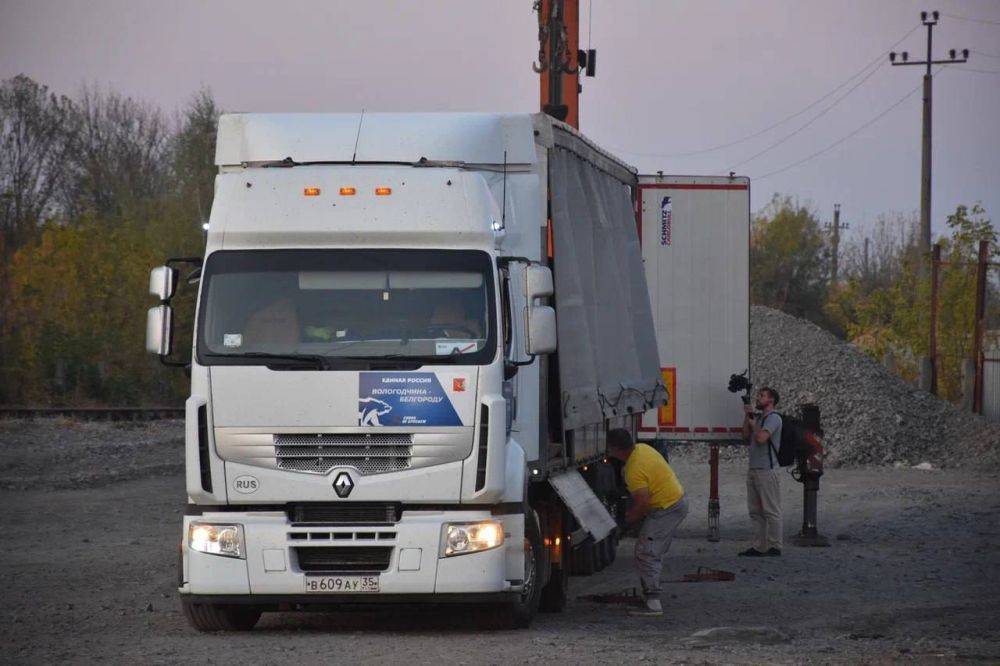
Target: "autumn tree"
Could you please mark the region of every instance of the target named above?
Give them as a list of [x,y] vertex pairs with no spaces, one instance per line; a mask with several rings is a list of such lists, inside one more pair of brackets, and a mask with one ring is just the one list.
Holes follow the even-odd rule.
[[72,142],[71,123],[74,107],[67,97],[58,97],[26,76],[20,75],[0,83],[0,209],[0,246],[11,252],[33,237],[40,223],[54,214],[57,192],[63,178],[67,147]]
[[220,111],[209,89],[203,89],[196,94],[185,109],[181,118],[180,128],[171,141],[172,165],[178,196],[193,203],[200,221],[207,221],[214,194],[214,179],[217,171],[214,159],[217,128]]
[[68,219],[77,220],[90,213],[101,219],[111,220],[121,216],[126,205],[132,202],[152,199],[162,195],[168,190],[170,172],[168,159],[171,135],[169,125],[159,110],[117,93],[88,88],[83,91],[72,118],[75,128],[66,159],[64,185],[61,194],[61,204]]
[[13,306],[10,284],[10,267],[13,255],[21,247],[35,238],[42,223],[56,213],[56,196],[63,179],[66,150],[71,141],[73,105],[66,97],[56,96],[26,76],[20,75],[0,83],[0,402],[6,399],[13,359],[9,343],[11,324],[9,314]]
[[824,235],[816,215],[807,207],[789,197],[775,195],[769,205],[752,219],[750,259],[751,267],[750,290],[752,303],[766,305],[821,324],[827,324],[827,319],[823,308],[828,289],[829,253]]
[[[938,334],[938,386],[940,396],[953,400],[961,398],[961,362],[971,354],[974,330],[976,262],[979,242],[984,239],[990,243],[992,258],[997,256],[997,234],[983,207],[977,204],[970,208],[962,204],[946,219],[950,235],[940,240],[943,264],[939,279]],[[901,254],[901,273],[895,281],[866,293],[858,292],[853,321],[848,324],[848,335],[854,343],[878,359],[890,353],[896,360],[899,371],[906,379],[913,380],[918,376],[920,357],[929,355],[930,305],[930,283],[920,265],[927,260],[912,251]]]
[[[50,97],[45,89],[25,77],[3,82],[4,142],[25,135],[36,141],[32,159],[17,161],[9,154],[0,154],[0,181],[6,194],[16,182],[26,201],[46,201],[32,206],[36,213],[20,217],[16,244],[5,244],[3,265],[9,281],[0,292],[8,305],[0,310],[7,321],[0,330],[4,371],[0,378],[0,402],[20,404],[178,404],[184,393],[185,376],[162,366],[144,351],[145,311],[152,303],[147,291],[149,269],[171,256],[201,255],[203,248],[202,220],[211,204],[214,175],[214,136],[218,110],[208,90],[198,94],[173,125],[156,109],[117,94],[86,90],[77,102]],[[35,180],[26,180],[16,166],[22,163],[37,166],[43,143],[25,129],[10,130],[8,91],[16,90],[35,105],[30,113],[21,113],[19,128],[41,118],[40,108],[56,106],[65,112],[51,121],[58,137]],[[178,343],[190,342],[192,306],[177,310]],[[43,187],[26,187],[24,183],[44,183],[44,198],[36,195]],[[183,284],[181,291],[191,296],[195,288]]]
[[919,247],[918,243],[919,219],[915,213],[904,214],[896,212],[878,215],[871,234],[865,238],[846,243],[842,250],[840,278],[839,283],[830,285],[825,311],[833,330],[846,335],[851,325],[857,322],[857,308],[876,291],[889,289],[902,279],[905,268],[908,264],[919,260]]

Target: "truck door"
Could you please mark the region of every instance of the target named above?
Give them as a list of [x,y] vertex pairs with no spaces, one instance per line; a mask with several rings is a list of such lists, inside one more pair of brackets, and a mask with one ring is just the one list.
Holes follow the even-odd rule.
[[661,364],[661,373],[670,395],[667,406],[644,413],[640,429],[640,439],[668,441],[723,441],[740,439],[742,412],[739,397],[727,391],[729,376],[749,368],[749,179],[740,177],[640,176],[637,199],[637,221]]

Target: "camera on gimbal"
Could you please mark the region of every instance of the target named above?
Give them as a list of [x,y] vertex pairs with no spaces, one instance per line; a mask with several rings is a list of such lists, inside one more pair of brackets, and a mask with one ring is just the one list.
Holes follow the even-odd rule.
[[745,405],[750,404],[753,387],[752,383],[748,376],[748,369],[739,374],[734,374],[730,376],[728,387],[728,392],[736,393],[743,391],[744,395],[740,396],[742,401]]

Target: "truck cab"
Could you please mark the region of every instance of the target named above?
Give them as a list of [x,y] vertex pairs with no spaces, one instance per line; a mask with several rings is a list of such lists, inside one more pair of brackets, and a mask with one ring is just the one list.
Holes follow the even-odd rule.
[[[179,589],[186,616],[199,630],[250,629],[263,611],[328,607],[350,602],[476,601],[496,604],[504,621],[525,627],[540,605],[564,604],[569,538],[607,540],[616,527],[587,484],[575,511],[545,479],[572,472],[575,476],[582,465],[604,458],[599,446],[569,451],[573,430],[549,423],[559,387],[547,359],[559,346],[552,261],[547,252],[548,194],[546,147],[537,145],[536,118],[527,115],[471,114],[282,114],[234,114],[220,118],[215,198],[200,266],[194,340],[190,354],[191,396],[186,400],[186,510],[183,524]],[[147,349],[173,359],[171,303],[179,276],[174,260],[151,273],[151,292],[161,300],[147,315]]]

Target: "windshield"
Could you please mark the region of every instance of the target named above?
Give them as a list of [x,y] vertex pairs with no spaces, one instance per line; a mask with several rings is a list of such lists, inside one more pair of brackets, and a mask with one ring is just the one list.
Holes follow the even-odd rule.
[[335,363],[337,358],[388,359],[418,359],[428,363],[486,364],[494,358],[496,319],[493,307],[493,271],[489,254],[476,251],[410,250],[269,250],[265,251],[220,251],[210,255],[204,272],[198,343],[199,361],[206,364],[293,362],[299,359]]

